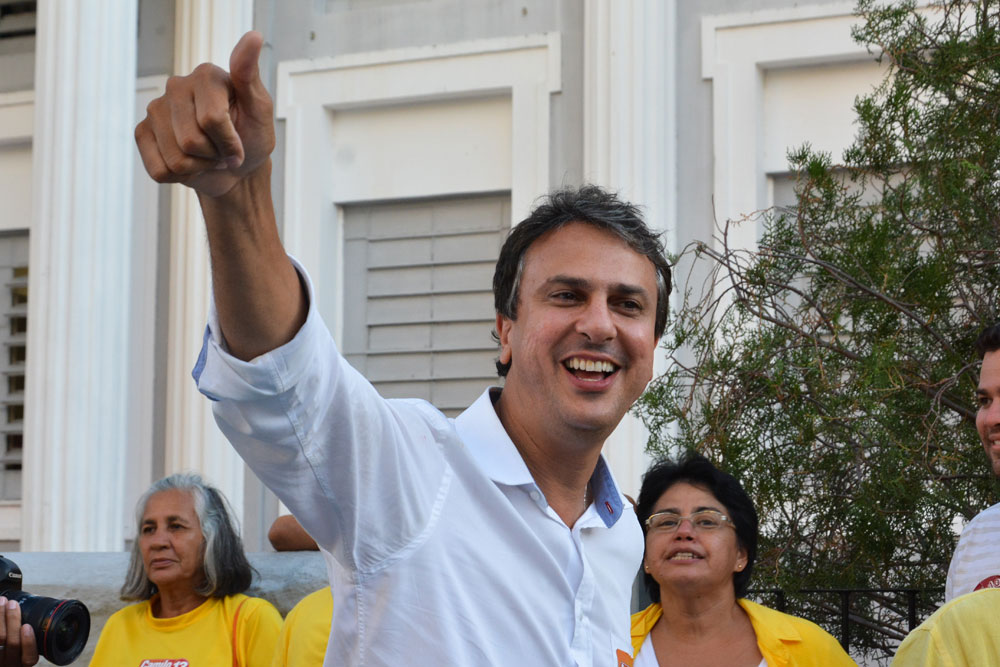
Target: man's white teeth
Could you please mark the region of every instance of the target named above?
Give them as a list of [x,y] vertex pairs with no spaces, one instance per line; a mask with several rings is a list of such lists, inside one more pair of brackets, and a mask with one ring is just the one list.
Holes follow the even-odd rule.
[[571,358],[567,363],[568,367],[573,370],[579,370],[589,372],[597,372],[610,373],[614,371],[615,367],[610,362],[589,360],[578,358]]
[[695,559],[700,558],[694,554],[687,552],[679,552],[670,557],[670,560],[681,559]]

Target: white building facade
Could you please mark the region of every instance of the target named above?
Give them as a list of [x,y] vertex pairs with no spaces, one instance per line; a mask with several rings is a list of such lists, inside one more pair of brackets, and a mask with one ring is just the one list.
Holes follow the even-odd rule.
[[[182,470],[197,470],[223,489],[241,517],[249,549],[264,549],[266,528],[281,509],[215,430],[207,401],[198,395],[189,374],[200,348],[210,288],[206,247],[196,200],[179,186],[157,186],[145,176],[132,142],[132,128],[169,77],[208,59],[226,67],[230,47],[247,28],[265,34],[262,74],[276,101],[279,138],[273,174],[278,220],[286,247],[311,271],[319,307],[351,361],[387,396],[419,396],[455,415],[493,381],[491,268],[505,233],[549,189],[588,181],[611,187],[643,208],[671,252],[696,239],[710,240],[719,223],[787,198],[785,150],[806,141],[837,156],[853,137],[851,102],[881,76],[870,55],[850,39],[852,3],[763,0],[423,0],[41,0],[0,2],[0,272],[7,298],[0,299],[3,381],[0,385],[0,548],[35,551],[119,551],[131,539],[134,500],[156,477]],[[634,495],[648,461],[642,425],[629,415],[606,445],[606,455],[624,489]]]

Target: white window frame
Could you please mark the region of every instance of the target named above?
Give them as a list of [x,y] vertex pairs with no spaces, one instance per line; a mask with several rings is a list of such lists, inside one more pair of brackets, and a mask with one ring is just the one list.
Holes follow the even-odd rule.
[[[511,97],[511,175],[493,189],[511,191],[512,224],[526,215],[536,197],[549,191],[550,95],[561,90],[561,40],[557,32],[508,38],[500,38],[279,63],[277,79],[277,118],[286,120],[283,238],[286,249],[299,260],[313,276],[318,276],[323,262],[332,260],[342,267],[342,241],[333,250],[333,258],[323,256],[331,251],[329,242],[323,243],[323,228],[337,230],[334,238],[342,238],[342,204],[358,199],[358,194],[337,189],[331,177],[331,156],[316,147],[330,145],[329,113],[341,109],[358,109],[500,95]],[[332,304],[326,317],[335,336],[340,336],[343,322],[342,273],[334,273],[333,280],[316,284],[317,300]],[[421,193],[427,196],[465,194],[446,185],[457,175],[449,176],[447,165],[435,165],[443,182],[440,191]]]
[[[851,39],[851,27],[861,20],[853,13],[854,3],[838,3],[827,5],[795,7],[748,13],[707,16],[702,19],[702,78],[711,81],[713,96],[713,190],[716,218],[720,225],[768,207],[771,199],[769,183],[764,165],[764,76],[767,69],[834,63],[858,62],[872,59],[866,48]],[[757,240],[756,225],[743,224],[729,231],[729,242],[732,247],[755,248]]]

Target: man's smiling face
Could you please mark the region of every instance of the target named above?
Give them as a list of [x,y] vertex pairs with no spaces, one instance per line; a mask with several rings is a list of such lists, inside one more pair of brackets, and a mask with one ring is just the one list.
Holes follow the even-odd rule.
[[976,418],[976,426],[993,471],[996,476],[1000,477],[1000,350],[985,353],[982,364],[977,396],[979,406]]
[[497,324],[501,344],[500,361],[513,363],[505,382],[504,395],[535,413],[521,416],[529,421],[578,430],[611,432],[651,379],[656,339],[654,335],[657,288],[655,268],[652,263],[613,234],[587,223],[569,223],[542,236],[527,249],[518,292],[517,320],[498,315]]

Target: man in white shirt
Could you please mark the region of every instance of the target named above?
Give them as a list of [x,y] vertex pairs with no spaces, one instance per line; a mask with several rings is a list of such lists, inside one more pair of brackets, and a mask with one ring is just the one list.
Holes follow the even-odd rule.
[[[947,578],[945,596],[946,601],[982,588],[1000,588],[1000,502],[980,512],[963,530],[950,565]],[[983,330],[975,343],[982,362],[977,393],[978,409],[976,419],[976,427],[994,475],[1000,477],[1000,322]]]
[[180,182],[197,190],[205,217],[212,263],[214,300],[203,350],[194,372],[200,390],[214,400],[219,426],[260,478],[281,497],[321,547],[327,559],[335,605],[326,665],[631,665],[629,623],[630,585],[644,551],[640,529],[600,454],[603,443],[650,380],[654,350],[665,325],[670,273],[659,243],[632,206],[593,186],[553,193],[514,229],[501,251],[494,279],[499,365],[505,388],[489,390],[454,421],[421,400],[384,400],[342,357],[315,309],[308,277],[284,252],[276,228],[270,190],[270,153],[274,148],[273,105],[256,71],[261,35],[248,32],[232,52],[230,74],[209,64],[169,81],[166,94],[149,105],[147,117],[136,128],[136,141],[148,172],[159,182]]

